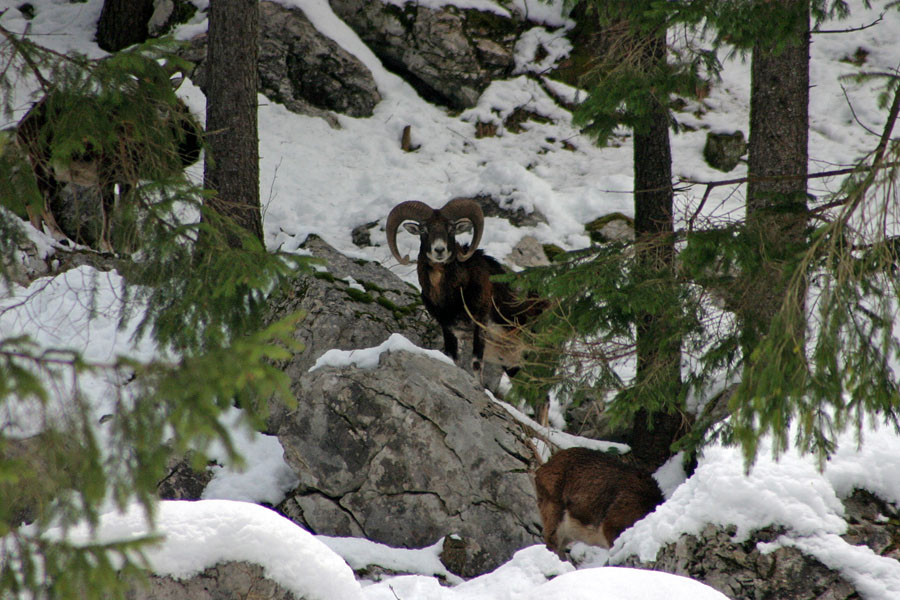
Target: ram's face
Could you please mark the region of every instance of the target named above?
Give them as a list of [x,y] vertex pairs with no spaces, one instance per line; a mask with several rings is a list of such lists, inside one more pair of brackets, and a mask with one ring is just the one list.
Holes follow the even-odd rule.
[[[484,217],[482,209],[475,200],[467,198],[455,198],[439,209],[433,209],[423,202],[412,200],[402,202],[393,208],[388,215],[385,226],[386,240],[392,254],[402,266],[410,263],[409,255],[401,255],[398,249],[396,235],[401,226],[410,233],[420,237],[419,260],[432,264],[444,264],[453,261],[464,263],[474,255],[479,245],[483,231]],[[471,234],[470,238],[461,241],[456,238],[461,234]]]
[[470,233],[474,227],[470,219],[464,218],[452,222],[441,217],[422,222],[408,221],[402,225],[409,233],[420,237],[420,253],[425,255],[430,262],[437,264],[446,264],[455,258],[457,246],[456,235]]

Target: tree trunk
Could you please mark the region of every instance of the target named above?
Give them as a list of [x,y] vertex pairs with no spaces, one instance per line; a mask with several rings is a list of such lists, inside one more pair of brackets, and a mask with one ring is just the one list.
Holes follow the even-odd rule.
[[[207,131],[208,153],[204,171],[204,186],[217,194],[208,200],[208,205],[220,214],[228,217],[262,241],[263,237],[259,191],[259,170],[257,104],[257,68],[259,19],[258,0],[214,0],[209,7],[207,94]],[[233,246],[239,242],[232,236],[229,241]]]
[[[667,110],[660,102],[654,102],[654,109],[642,126],[635,129],[633,154],[635,194],[634,198],[636,249],[638,265],[650,280],[661,286],[673,285],[674,247],[673,195],[671,169],[671,156]],[[651,404],[668,408],[680,396],[681,380],[680,373],[681,341],[670,319],[663,312],[648,312],[639,316],[636,324],[637,346],[637,385],[648,392],[641,394],[648,399],[658,396]],[[630,441],[634,456],[646,467],[653,470],[665,462],[672,454],[670,447],[680,432],[683,418],[679,411],[653,410],[643,408],[636,413]],[[644,47],[646,68],[651,69],[666,59],[665,32],[647,40]]]
[[99,47],[109,52],[115,52],[134,44],[145,42],[149,38],[148,25],[154,9],[152,0],[105,0],[101,12],[97,27],[96,39]]
[[[807,203],[809,67],[809,2],[793,0],[775,0],[783,18],[796,18],[795,34],[784,40],[784,48],[777,50],[759,41],[753,48],[751,71],[751,92],[747,203],[746,210],[748,238],[755,247],[758,268],[745,274],[742,301],[738,312],[741,318],[744,353],[746,358],[769,330],[774,317],[784,303],[787,281],[786,263],[804,243]],[[788,321],[796,324],[802,339],[803,304],[792,308],[800,313]]]

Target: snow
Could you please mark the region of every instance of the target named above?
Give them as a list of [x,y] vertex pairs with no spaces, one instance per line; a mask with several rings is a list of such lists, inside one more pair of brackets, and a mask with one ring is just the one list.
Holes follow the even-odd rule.
[[336,367],[355,366],[362,369],[374,369],[378,367],[381,353],[395,351],[404,351],[423,355],[442,362],[453,365],[453,361],[440,351],[420,348],[414,344],[401,334],[392,334],[386,341],[374,348],[352,350],[348,351],[334,349],[326,351],[309,370],[311,372],[326,367]]
[[[163,532],[165,537],[161,543],[146,550],[146,556],[155,573],[177,579],[188,578],[218,563],[229,561],[244,561],[263,565],[266,576],[291,591],[298,597],[319,600],[362,599],[361,589],[349,566],[324,544],[309,533],[273,511],[255,504],[224,500],[205,500],[201,501],[160,501],[156,517],[156,529],[149,528],[143,509],[136,505],[124,513],[107,513],[100,522],[96,535],[100,541],[137,540],[157,532]],[[69,539],[75,543],[87,543],[92,539],[86,526],[69,533]]]
[[430,576],[439,576],[452,583],[461,583],[462,579],[448,571],[439,558],[444,539],[443,537],[431,546],[419,549],[393,548],[386,545],[361,538],[339,537],[321,535],[316,537],[345,560],[353,570],[363,569],[371,565],[377,565],[385,569],[401,573],[411,573]]
[[833,533],[809,538],[793,538],[781,536],[771,544],[760,544],[772,552],[780,546],[794,547],[818,559],[826,566],[842,573],[856,590],[860,592],[863,598],[900,598],[900,573],[897,568],[897,560],[876,555],[870,548],[863,546],[850,546],[841,538]]
[[[166,538],[150,557],[155,571],[182,578],[224,560],[246,560],[263,565],[270,577],[304,597],[440,600],[583,598],[633,599],[710,600],[725,597],[698,582],[659,573],[599,566],[634,554],[650,560],[660,547],[709,524],[734,525],[738,541],[759,527],[780,525],[786,533],[762,550],[792,545],[815,556],[853,583],[866,600],[893,600],[900,596],[900,564],[840,539],[847,526],[840,500],[859,487],[900,504],[900,439],[889,427],[867,426],[859,447],[852,432],[841,438],[838,450],[820,472],[812,458],[788,451],[775,462],[765,447],[748,474],[739,450],[713,445],[705,450],[693,475],[686,480],[677,457],[655,474],[668,501],[619,537],[611,551],[576,546],[572,552],[583,561],[578,570],[538,545],[523,549],[497,570],[464,583],[447,573],[437,558],[441,540],[424,549],[393,549],[370,541],[314,536],[257,503],[275,504],[296,484],[276,439],[247,429],[236,409],[222,415],[246,464],[231,464],[223,449],[212,449],[214,478],[199,502],[161,502],[153,530]],[[377,230],[371,248],[356,248],[349,235],[354,226],[376,221],[382,224],[392,205],[414,198],[438,207],[455,196],[490,195],[507,207],[541,211],[548,223],[519,229],[500,219],[487,218],[483,246],[488,253],[503,258],[525,234],[573,250],[589,243],[582,224],[612,211],[632,215],[631,141],[626,131],[607,148],[597,148],[571,125],[570,118],[527,73],[542,73],[571,50],[561,33],[571,25],[556,2],[455,0],[451,3],[499,13],[528,14],[535,25],[518,44],[515,77],[491,84],[475,107],[455,116],[420,99],[409,85],[390,72],[329,7],[327,0],[281,0],[283,4],[302,8],[317,28],[359,58],[372,72],[383,99],[367,120],[338,116],[341,129],[332,129],[324,120],[296,115],[260,95],[259,124],[264,227],[268,248],[294,251],[313,232],[348,256],[378,261],[415,286],[415,267],[397,265]],[[897,72],[900,14],[894,9],[876,27],[841,35],[815,35],[811,52],[810,171],[849,165],[878,141],[855,121],[880,132],[886,113],[878,107],[878,83],[847,79],[862,70]],[[120,354],[144,361],[156,355],[151,343],[133,341],[133,329],[117,327],[119,276],[83,267],[7,291],[0,300],[0,339],[27,334],[41,348],[72,348],[94,361],[111,362]],[[701,159],[706,132],[748,131],[749,63],[735,56],[707,98],[675,115],[686,128],[671,137],[675,176],[704,182],[747,175],[743,165],[724,176]],[[105,55],[91,40],[103,1],[34,0],[36,19],[27,22],[14,7],[3,14],[0,24],[64,54],[76,50],[94,58]],[[417,348],[400,335],[375,348],[325,353],[312,369],[348,365],[376,369],[382,352],[414,352],[449,362],[443,354]],[[103,516],[98,534],[105,540],[137,537],[150,531],[141,511],[135,507],[122,514],[112,511]],[[520,106],[554,120],[548,123],[526,122],[522,133],[475,138],[476,122],[500,122]],[[21,403],[4,405],[0,425],[6,435],[28,435],[40,428],[40,418]],[[109,411],[117,380],[88,374],[83,391],[98,420]],[[711,193],[702,218],[728,218],[742,210],[742,190],[722,186]],[[355,580],[351,570],[371,565],[412,573],[375,582]],[[543,433],[561,447],[590,444],[602,449],[625,448],[600,441],[589,442],[551,429]],[[704,187],[694,186],[678,196],[680,224],[695,210]],[[855,0],[852,18],[833,28],[858,26],[875,20],[880,13]],[[197,115],[203,116],[206,101],[198,88],[187,81],[178,91]],[[22,116],[29,99],[29,81],[16,84],[13,120]],[[200,12],[175,34],[185,40],[205,31],[204,14]],[[546,88],[572,103],[584,97],[576,89],[545,79]],[[861,47],[870,53],[862,69],[842,60]],[[400,134],[409,124],[417,152],[401,151]],[[812,180],[810,192],[819,195],[839,184],[838,180]],[[54,242],[31,230],[42,257],[53,252]],[[414,239],[400,236],[400,253],[413,253]],[[531,61],[538,43],[550,53],[538,64]],[[537,426],[513,406],[503,406],[531,426]],[[443,0],[419,0],[420,7],[450,4]],[[190,172],[199,179],[203,168],[195,165]],[[61,401],[71,390],[54,390]],[[0,10],[13,4],[0,0]]]
[[[124,513],[104,514],[93,538],[87,525],[68,532],[68,539],[74,543],[135,540],[163,532],[163,540],[143,550],[154,573],[184,580],[222,562],[243,561],[262,565],[266,576],[300,597],[316,600],[394,599],[489,600],[537,600],[549,597],[570,600],[595,598],[599,588],[609,600],[719,600],[726,597],[699,582],[665,573],[610,567],[577,571],[541,546],[526,547],[495,571],[464,582],[445,572],[437,558],[438,545],[419,550],[394,549],[362,540],[317,537],[269,509],[250,503],[225,500],[163,501],[158,505],[154,529],[149,527],[143,509],[136,505]],[[456,585],[444,588],[433,576],[403,575],[364,587],[354,578],[352,569],[372,564],[445,576]]]
[[224,414],[222,419],[232,433],[232,441],[237,452],[244,459],[244,465],[230,464],[228,452],[220,444],[213,447],[206,455],[218,463],[213,469],[213,477],[203,492],[202,499],[226,499],[250,502],[264,502],[270,505],[278,505],[285,497],[286,493],[296,488],[298,481],[297,477],[285,462],[283,449],[275,436],[265,435],[240,426],[241,410],[232,407]]

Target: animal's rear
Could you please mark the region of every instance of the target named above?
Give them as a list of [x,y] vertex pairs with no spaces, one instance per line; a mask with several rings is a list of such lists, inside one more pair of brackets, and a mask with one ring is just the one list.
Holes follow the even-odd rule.
[[649,474],[628,465],[605,453],[583,448],[573,448],[558,452],[535,473],[535,480],[538,503],[544,528],[544,536],[547,546],[563,557],[568,544],[577,541],[609,548],[621,532],[654,509],[663,499],[657,484]]

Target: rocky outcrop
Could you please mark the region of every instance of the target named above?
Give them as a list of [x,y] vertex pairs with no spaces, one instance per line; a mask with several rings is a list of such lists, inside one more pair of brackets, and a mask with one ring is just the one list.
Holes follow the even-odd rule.
[[615,212],[597,218],[585,225],[585,229],[593,243],[622,242],[634,241],[634,224],[633,219],[619,212]]
[[519,24],[514,20],[491,13],[448,6],[434,9],[411,2],[400,6],[393,3],[365,0],[329,0],[333,11],[348,24],[380,59],[385,66],[405,79],[427,100],[458,109],[474,106],[482,92],[492,80],[509,74],[515,66],[513,49]]
[[288,461],[301,483],[279,508],[282,513],[314,533],[362,537],[394,546],[419,547],[430,545],[445,535],[458,534],[467,544],[468,559],[456,558],[455,564],[467,565],[465,576],[490,571],[509,559],[516,550],[540,541],[539,522],[530,472],[533,452],[523,431],[498,404],[489,399],[471,376],[451,364],[421,354],[394,351],[381,354],[377,368],[366,369],[353,366],[320,368],[295,381],[299,407],[283,419],[277,433]]
[[884,501],[867,491],[857,489],[843,502],[845,509],[845,518],[848,524],[847,532],[842,536],[844,540],[853,545],[865,545],[878,555],[900,560],[900,508]]
[[125,596],[129,600],[200,600],[224,598],[256,598],[270,600],[301,600],[296,595],[265,576],[263,567],[257,564],[242,562],[227,562],[206,569],[193,577],[178,579],[168,576],[151,575],[146,582],[136,582]]
[[348,350],[378,346],[394,333],[400,333],[416,345],[426,348],[436,348],[442,343],[439,329],[428,314],[421,302],[419,291],[382,266],[374,262],[350,259],[338,252],[320,238],[312,236],[301,246],[322,262],[322,270],[313,275],[302,275],[296,279],[292,289],[287,293],[270,301],[270,320],[276,320],[300,310],[305,314],[294,335],[304,346],[304,351],[293,356],[285,371],[294,379],[301,377],[325,351],[332,349]]
[[370,117],[381,97],[371,73],[358,59],[329,38],[319,33],[301,10],[283,6],[274,2],[260,2],[260,53],[259,60],[260,92],[275,101],[282,103],[290,110],[303,113],[309,106],[355,117]]
[[[295,354],[281,366],[292,380],[295,393],[298,398],[304,394],[299,382],[322,354],[331,349],[350,350],[377,346],[398,332],[419,347],[435,348],[443,344],[439,328],[423,307],[417,290],[377,263],[351,260],[338,252],[318,237],[312,236],[302,246],[323,262],[324,271],[299,276],[287,292],[271,300],[269,319],[274,321],[299,311],[305,314],[294,333],[295,338],[304,345],[303,351]],[[269,432],[277,431],[279,421],[285,410],[282,405],[272,405]]]
[[[687,576],[707,584],[736,600],[788,599],[793,600],[855,600],[861,597],[847,580],[815,558],[792,546],[782,546],[770,552],[759,550],[759,542],[775,542],[785,531],[769,528],[754,532],[749,539],[739,543],[733,540],[734,528],[724,530],[709,524],[698,536],[688,534],[661,549],[652,563],[642,563],[632,556],[623,561],[623,565],[647,568]],[[900,557],[900,509],[863,490],[856,490],[843,501],[848,529],[842,538],[849,544],[867,546],[878,555],[896,559]]]
[[157,485],[157,494],[161,500],[197,500],[201,498],[204,490],[213,477],[213,471],[208,468],[201,471],[196,470],[193,465],[193,454],[189,453],[187,456],[170,458],[168,471]]
[[686,576],[707,584],[735,600],[789,599],[794,600],[848,600],[860,598],[852,586],[836,572],[828,568],[816,559],[792,547],[782,547],[764,554],[757,546],[757,542],[772,542],[783,532],[772,529],[758,531],[746,541],[739,543],[733,541],[734,530],[723,530],[709,524],[698,536],[684,535],[676,542],[662,548],[653,563],[640,563],[634,556],[625,560],[623,566],[636,566]]
[[[268,98],[283,105],[293,112],[323,118],[333,126],[339,126],[334,112],[356,117],[370,117],[381,97],[371,72],[362,62],[331,39],[317,31],[302,10],[263,0],[260,4],[259,91]],[[205,77],[206,39],[204,35],[192,41],[185,57],[198,64],[191,77],[200,88],[205,90]]]

